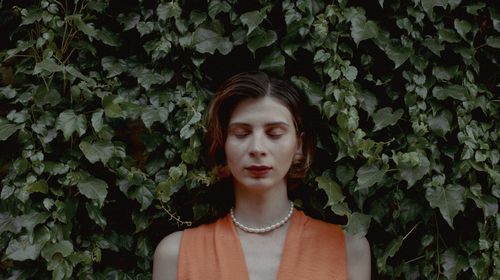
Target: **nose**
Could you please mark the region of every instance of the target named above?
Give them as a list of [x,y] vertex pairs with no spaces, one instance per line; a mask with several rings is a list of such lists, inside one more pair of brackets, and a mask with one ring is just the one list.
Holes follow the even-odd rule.
[[252,139],[250,144],[249,151],[250,156],[255,157],[259,157],[264,156],[267,154],[265,148],[265,142],[264,144],[265,138],[260,133],[256,133]]

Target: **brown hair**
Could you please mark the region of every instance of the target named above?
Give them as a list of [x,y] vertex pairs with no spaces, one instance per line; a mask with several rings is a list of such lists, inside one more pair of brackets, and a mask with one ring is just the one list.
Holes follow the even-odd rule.
[[298,136],[302,137],[302,141],[303,157],[293,162],[287,176],[288,179],[300,179],[304,178],[311,164],[315,148],[315,136],[313,132],[310,118],[308,98],[302,94],[290,83],[276,78],[268,77],[265,73],[259,72],[245,72],[233,76],[226,81],[216,93],[209,108],[206,141],[207,148],[206,161],[209,168],[217,168],[220,177],[228,176],[227,172],[221,171],[225,169],[226,159],[224,148],[227,134],[229,119],[234,108],[242,101],[251,98],[271,97],[278,101],[288,108],[291,113]]

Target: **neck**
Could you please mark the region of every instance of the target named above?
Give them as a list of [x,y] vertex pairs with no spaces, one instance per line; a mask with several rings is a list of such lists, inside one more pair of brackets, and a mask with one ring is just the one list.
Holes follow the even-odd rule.
[[287,194],[286,184],[282,187],[277,186],[264,191],[253,191],[240,187],[235,187],[235,208],[234,212],[239,221],[245,224],[245,225],[258,227],[268,225],[276,222],[284,218],[289,211],[290,207]]

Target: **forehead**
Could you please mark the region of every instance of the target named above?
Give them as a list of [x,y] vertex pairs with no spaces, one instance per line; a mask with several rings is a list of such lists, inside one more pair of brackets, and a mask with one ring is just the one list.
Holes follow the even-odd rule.
[[279,101],[271,97],[266,97],[246,99],[237,104],[237,105],[231,114],[229,121],[229,125],[234,123],[257,124],[264,124],[274,122],[283,122],[290,125],[293,124],[293,119],[291,113],[288,108]]

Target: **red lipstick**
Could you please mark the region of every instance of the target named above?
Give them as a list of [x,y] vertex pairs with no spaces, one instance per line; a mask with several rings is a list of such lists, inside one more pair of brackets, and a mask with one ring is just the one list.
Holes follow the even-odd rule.
[[246,168],[253,177],[263,177],[267,175],[271,170],[272,168],[268,166],[260,165],[251,165],[253,166],[246,167]]

